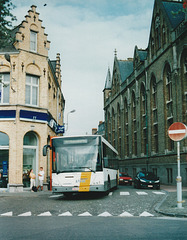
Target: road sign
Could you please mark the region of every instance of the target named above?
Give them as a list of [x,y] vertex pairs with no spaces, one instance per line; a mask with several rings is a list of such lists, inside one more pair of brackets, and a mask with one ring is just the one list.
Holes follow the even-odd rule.
[[187,129],[186,125],[180,122],[176,122],[174,123],[169,127],[168,132],[169,137],[174,141],[179,141],[183,139],[187,134]]

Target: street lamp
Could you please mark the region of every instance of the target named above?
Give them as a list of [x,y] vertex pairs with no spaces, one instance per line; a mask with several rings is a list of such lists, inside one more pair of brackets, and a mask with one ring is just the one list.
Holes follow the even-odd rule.
[[67,119],[66,128],[66,132],[68,129],[68,118],[70,113],[73,113],[77,110],[74,109],[72,110],[71,111],[67,113]]

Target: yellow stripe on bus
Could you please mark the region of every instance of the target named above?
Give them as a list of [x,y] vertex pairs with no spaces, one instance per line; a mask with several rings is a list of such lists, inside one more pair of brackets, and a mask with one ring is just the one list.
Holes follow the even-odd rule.
[[82,172],[81,175],[80,181],[79,192],[88,192],[90,188],[90,186],[91,176],[92,172]]

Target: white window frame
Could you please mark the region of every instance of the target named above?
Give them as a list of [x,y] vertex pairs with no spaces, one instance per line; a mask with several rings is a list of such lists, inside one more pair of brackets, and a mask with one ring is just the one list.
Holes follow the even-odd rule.
[[31,30],[30,33],[30,51],[35,52],[37,52],[37,32]]
[[[10,95],[9,91],[10,87],[10,74],[9,73],[7,74],[6,72],[6,76],[7,75],[9,75],[9,77],[7,82],[4,77],[5,76],[5,73],[1,73],[0,74],[0,104],[9,104],[9,99]],[[8,94],[9,94],[8,96],[8,100],[6,103],[4,100],[5,96],[3,95],[6,94],[7,94],[7,91],[5,94],[4,92],[6,87],[7,88],[8,88]]]
[[[27,86],[30,87],[29,98],[29,102],[26,102],[26,95],[25,98],[25,104],[27,105],[34,106],[38,106],[39,102],[39,77],[31,75],[26,75],[26,88]],[[34,87],[37,88],[37,95],[36,104],[33,104],[33,89]],[[33,83],[33,79],[37,79],[37,84]],[[30,78],[30,84],[28,81],[27,83],[27,78]],[[27,94],[26,91],[25,89],[25,94]]]

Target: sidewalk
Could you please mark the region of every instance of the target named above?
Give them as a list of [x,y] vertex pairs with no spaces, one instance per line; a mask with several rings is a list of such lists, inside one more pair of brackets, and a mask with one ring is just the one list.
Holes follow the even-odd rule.
[[178,208],[177,205],[177,188],[178,187],[174,186],[161,185],[161,190],[164,190],[166,193],[166,195],[164,199],[159,203],[157,205],[155,209],[155,211],[164,215],[175,217],[187,217],[187,187],[183,187],[182,190],[182,200],[184,201],[182,204],[182,208]]

